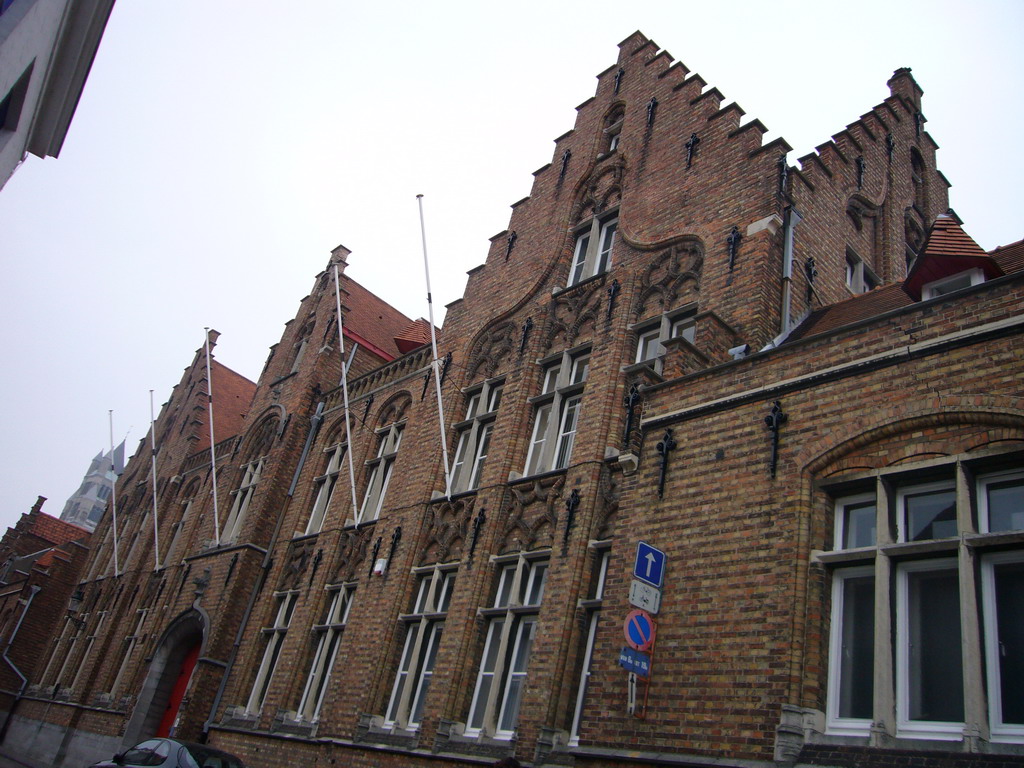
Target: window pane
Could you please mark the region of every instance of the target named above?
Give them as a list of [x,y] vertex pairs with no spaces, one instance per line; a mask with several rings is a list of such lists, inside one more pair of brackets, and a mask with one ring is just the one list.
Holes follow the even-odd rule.
[[1000,482],[989,482],[986,486],[986,491],[988,515],[988,531],[994,531],[1015,530],[1024,529],[1024,479],[1017,478]]
[[851,503],[843,505],[842,536],[841,546],[843,549],[872,546],[876,543],[876,505],[874,501],[869,501],[858,503]]
[[570,272],[570,276],[568,285],[573,286],[583,278],[587,252],[589,247],[590,237],[589,233],[577,238],[575,247],[573,263]]
[[551,410],[551,405],[547,404],[538,409],[535,415],[534,427],[527,469],[527,474],[531,475],[545,470],[543,463],[544,446]]
[[957,535],[956,508],[956,497],[954,489],[948,489],[919,493],[907,494],[904,498],[907,527],[907,541],[913,541],[952,537]]
[[580,404],[580,397],[575,397],[566,402],[559,438],[557,458],[555,464],[555,469],[562,469],[568,466],[572,453],[576,431],[577,417]]
[[836,712],[839,717],[870,719],[872,715],[873,685],[874,599],[874,578],[870,576],[843,578],[841,598],[841,625],[832,629],[839,633],[840,645],[838,665],[839,683]]
[[611,262],[611,258],[617,227],[617,221],[614,220],[604,225],[601,234],[601,243],[597,269],[595,270],[595,274],[599,274],[605,272],[609,267]]
[[995,564],[994,573],[998,644],[999,691],[1002,714],[1001,723],[1024,725],[1024,562]]
[[590,354],[578,355],[573,360],[570,381],[571,384],[577,384],[586,381],[589,373]]
[[474,462],[472,475],[468,488],[475,489],[479,486],[480,478],[482,474],[484,463],[488,454],[490,437],[493,426],[491,423],[482,428],[479,438],[480,443]]
[[655,358],[661,353],[659,342],[660,331],[656,329],[641,334],[638,341],[638,346],[636,362],[644,362]]
[[934,571],[911,571],[907,573],[908,626],[907,639],[908,720],[961,723],[964,719],[959,596],[957,573],[954,569]]
[[509,674],[498,729],[504,731],[511,731],[515,728],[524,685],[526,676],[526,670],[531,651],[536,625],[536,617],[524,617],[518,629],[512,664]]

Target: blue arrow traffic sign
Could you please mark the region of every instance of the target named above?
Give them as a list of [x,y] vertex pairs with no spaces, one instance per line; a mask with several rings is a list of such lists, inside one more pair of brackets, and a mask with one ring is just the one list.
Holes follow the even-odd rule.
[[643,541],[638,541],[636,557],[633,575],[638,579],[651,585],[660,588],[663,583],[666,561],[666,555],[661,551]]

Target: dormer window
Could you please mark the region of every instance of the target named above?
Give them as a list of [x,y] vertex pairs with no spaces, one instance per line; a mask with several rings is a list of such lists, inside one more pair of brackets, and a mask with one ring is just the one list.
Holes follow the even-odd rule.
[[983,270],[979,268],[973,268],[945,278],[927,283],[922,286],[922,301],[938,297],[985,282],[985,278]]

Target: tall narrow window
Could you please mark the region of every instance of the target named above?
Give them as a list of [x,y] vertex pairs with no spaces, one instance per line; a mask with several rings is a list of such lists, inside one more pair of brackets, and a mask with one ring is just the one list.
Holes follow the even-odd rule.
[[869,730],[872,716],[874,665],[874,567],[839,569],[833,575],[831,636],[828,708],[829,730],[833,733],[862,735]]
[[277,606],[273,625],[262,629],[266,642],[263,656],[245,710],[251,713],[259,713],[262,709],[271,680],[273,676],[296,603],[297,593],[291,592],[277,595]]
[[163,563],[163,567],[167,567],[174,563],[178,550],[183,532],[191,514],[194,503],[194,498],[188,498],[183,504],[183,509],[181,517],[174,525],[172,529],[171,538],[164,556]]
[[316,495],[308,522],[304,534],[318,533],[322,528],[336,486],[346,449],[346,445],[336,445],[326,449],[327,459],[327,465],[323,474],[315,478]]
[[230,512],[224,524],[221,536],[222,541],[227,542],[235,541],[243,526],[248,508],[260,478],[264,464],[264,457],[241,466],[241,480],[237,489],[231,492],[234,498]]
[[897,590],[898,638],[898,728],[898,735],[931,736],[935,738],[961,738],[964,719],[963,680],[959,587],[955,560],[929,560],[902,564],[898,572]]
[[637,348],[634,363],[646,363],[660,373],[662,366],[662,358],[666,351],[665,344],[668,340],[682,338],[692,344],[695,340],[695,331],[694,312],[690,310],[678,310],[661,315],[657,318],[645,321],[634,327],[637,334]]
[[137,614],[137,620],[132,634],[125,638],[121,662],[114,680],[110,688],[110,693],[116,695],[122,688],[122,684],[126,683],[125,676],[128,668],[138,644],[143,638],[143,629],[148,611],[147,609],[138,609]]
[[590,353],[588,349],[567,353],[547,363],[543,371],[543,387],[540,395],[530,400],[534,407],[534,418],[526,464],[526,474],[531,475],[568,467],[572,457],[584,386],[589,373]]
[[983,559],[983,603],[990,720],[993,740],[1020,741],[1024,738],[1024,553],[1018,551],[992,554]]
[[587,627],[581,671],[569,741],[570,746],[578,746],[580,725],[591,671],[595,637],[601,610],[610,554],[610,550],[603,550],[597,553],[596,572],[593,577],[588,600],[580,602],[580,607],[587,611]]
[[330,597],[322,623],[313,626],[313,632],[316,639],[316,647],[310,669],[309,675],[300,700],[297,712],[299,719],[313,721],[318,719],[325,693],[328,687],[342,637],[342,633],[347,622],[354,587],[350,585],[336,585],[328,587]]
[[417,570],[417,588],[412,613],[399,617],[406,627],[404,645],[387,710],[385,725],[393,725],[403,729],[415,729],[419,727],[434,668],[446,616],[450,603],[456,574],[452,566],[437,565]]
[[499,580],[492,607],[480,612],[487,620],[487,633],[466,729],[467,735],[482,734],[509,740],[514,735],[537,623],[537,616],[543,597],[548,567],[548,559],[534,559],[524,554],[512,560],[499,561]]
[[577,232],[567,286],[572,286],[588,278],[608,271],[611,265],[616,236],[618,219],[616,213],[600,218],[596,217]]
[[356,523],[378,519],[390,481],[395,460],[400,446],[404,424],[393,424],[378,433],[378,449],[374,458],[367,463],[369,471],[368,480],[364,497]]
[[458,433],[458,439],[452,471],[452,492],[461,492],[476,489],[479,485],[485,461],[488,455],[491,436],[504,385],[503,381],[488,382],[467,394],[467,405],[465,419],[455,426]]

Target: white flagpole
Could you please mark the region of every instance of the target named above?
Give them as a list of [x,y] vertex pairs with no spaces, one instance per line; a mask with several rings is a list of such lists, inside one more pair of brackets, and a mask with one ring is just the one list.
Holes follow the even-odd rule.
[[346,438],[348,443],[346,452],[348,460],[350,480],[352,509],[352,519],[359,520],[359,512],[357,505],[353,459],[353,445],[350,426],[349,409],[349,395],[347,385],[347,375],[348,367],[345,356],[345,347],[340,297],[339,272],[336,262],[333,266],[335,287],[337,322],[342,368],[341,384],[342,383],[345,414]]
[[149,390],[150,398],[151,424],[151,460],[152,482],[153,513],[154,537],[154,551],[155,565],[154,570],[159,570],[160,564],[158,529],[157,481],[156,462],[157,450],[155,440],[155,423],[153,399],[153,389]]
[[446,438],[441,386],[439,367],[440,361],[438,357],[431,291],[424,218],[422,201],[423,195],[419,194],[417,198],[419,208],[424,264],[426,280],[427,295],[432,352],[432,366],[434,373],[437,400],[440,436],[444,463],[446,487],[446,496],[451,497],[451,478]]
[[206,355],[206,367],[208,390],[208,407],[210,442],[212,485],[215,532],[215,546],[220,546],[219,514],[218,509],[214,432],[214,421],[213,388],[211,371],[209,337],[210,328],[206,327],[205,347]]
[[[116,578],[119,574],[118,539],[117,524],[116,501],[116,491],[117,477],[115,471],[115,477],[112,488],[111,497],[112,522],[113,532],[114,558],[114,574]],[[114,454],[113,437],[112,410],[108,410],[109,430],[110,434],[111,456],[112,463]]]

